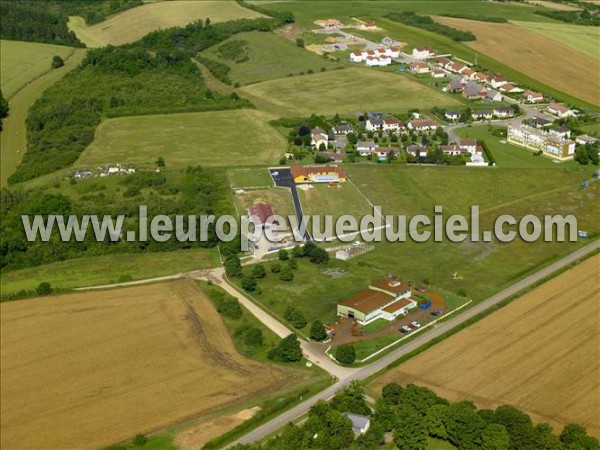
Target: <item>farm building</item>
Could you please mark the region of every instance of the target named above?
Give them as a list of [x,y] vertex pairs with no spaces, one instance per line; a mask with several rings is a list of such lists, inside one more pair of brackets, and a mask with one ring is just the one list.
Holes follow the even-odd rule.
[[401,315],[405,314],[411,309],[417,306],[417,302],[411,298],[412,292],[411,286],[405,283],[392,279],[385,279],[377,282],[342,303],[338,304],[337,311],[338,316],[346,317],[357,320],[360,324],[365,325],[374,321],[380,318],[391,321]]
[[556,159],[563,160],[572,158],[575,151],[575,142],[561,138],[551,133],[528,126],[524,125],[515,126],[509,125],[507,132],[507,140],[511,143],[535,151],[541,151],[546,155]]
[[295,183],[299,184],[308,183],[334,183],[346,181],[345,171],[342,168],[335,165],[319,165],[311,166],[291,165],[291,173]]

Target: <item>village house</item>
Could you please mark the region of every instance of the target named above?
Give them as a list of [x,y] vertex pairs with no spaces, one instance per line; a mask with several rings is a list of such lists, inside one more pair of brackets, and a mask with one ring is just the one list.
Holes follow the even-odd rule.
[[334,148],[337,150],[341,150],[346,148],[348,144],[348,139],[346,135],[335,135],[333,142]]
[[353,413],[348,412],[344,412],[343,415],[350,419],[352,426],[353,431],[356,436],[361,435],[365,433],[369,430],[370,426],[370,420],[368,416],[361,415]]
[[418,157],[425,157],[427,153],[427,147],[426,145],[418,144],[412,144],[408,146],[405,148],[406,152],[413,156]]
[[446,67],[446,69],[456,73],[460,73],[461,70],[467,66],[465,66],[463,65],[458,63],[452,62]]
[[426,132],[435,131],[438,126],[437,122],[432,119],[427,118],[423,119],[415,119],[408,122],[408,129],[422,132]]
[[544,100],[543,94],[529,90],[528,90],[523,93],[522,99],[524,102],[531,103],[542,103]]
[[311,145],[318,148],[323,144],[327,147],[328,141],[328,133],[323,129],[319,127],[316,127],[311,130]]
[[436,61],[440,66],[444,67],[452,62],[451,60],[445,57],[440,57],[442,58],[438,58]]
[[493,108],[493,114],[495,117],[502,118],[513,117],[514,115],[514,111],[511,107],[505,106],[498,106]]
[[260,202],[252,205],[247,209],[248,216],[255,227],[259,227],[264,229],[269,228],[276,228],[276,226],[268,220],[275,215],[271,205],[264,203]]
[[412,62],[409,67],[411,72],[418,73],[426,73],[430,71],[429,65],[427,63],[423,62]]
[[296,184],[313,183],[337,183],[346,181],[345,171],[341,167],[334,165],[318,165],[310,166],[292,165],[290,169],[293,179]]
[[412,53],[412,57],[416,59],[426,59],[434,56],[435,54],[431,48],[425,46],[421,46],[419,47],[413,48]]
[[486,99],[492,101],[498,102],[503,100],[503,95],[497,91],[491,89],[487,91],[486,98]]
[[564,118],[569,117],[574,115],[573,111],[564,105],[555,102],[551,102],[548,106],[548,112],[551,114],[560,118]]
[[472,79],[473,79],[480,82],[487,83],[488,81],[488,76],[483,73],[479,72],[475,72],[472,77]]
[[390,56],[382,56],[378,57],[372,56],[368,56],[365,60],[366,65],[369,66],[386,66],[392,63]]
[[331,130],[334,135],[345,135],[353,132],[353,129],[351,125],[347,124],[341,124],[339,125],[333,126]]
[[500,90],[498,91],[512,93],[519,92],[520,90],[519,88],[510,83],[506,83],[497,88]]
[[460,146],[468,151],[468,152],[473,153],[480,153],[483,151],[482,147],[478,145],[478,143],[476,139],[462,139],[460,142]]
[[436,69],[431,72],[431,76],[434,78],[442,78],[446,76],[446,74],[443,70],[439,69]]
[[488,83],[493,87],[491,88],[497,89],[508,82],[504,76],[497,74],[490,77],[489,76]]
[[405,127],[403,123],[397,119],[393,117],[388,117],[383,120],[383,127],[382,125],[383,130],[388,131],[392,131],[397,132],[403,130]]
[[546,127],[550,126],[552,123],[552,121],[544,118],[538,117],[533,117],[533,118],[529,120],[529,124],[533,127],[540,129]]
[[343,156],[341,152],[321,151],[323,152],[318,152],[317,155],[321,157],[327,158],[332,162],[337,163],[341,163],[343,159]]
[[564,139],[569,139],[571,135],[571,130],[567,127],[563,125],[559,125],[557,126],[549,129],[549,132],[555,135]]
[[476,83],[468,82],[464,88],[463,93],[463,97],[470,100],[481,99],[485,98],[487,94],[487,90],[482,86]]
[[365,125],[365,129],[368,131],[377,131],[383,129],[384,120],[378,117],[372,116],[366,121]]
[[590,136],[588,135],[580,135],[575,138],[575,142],[582,145],[590,144],[591,145],[595,145],[598,141],[598,139]]
[[358,141],[356,149],[360,156],[367,156],[373,153],[377,148],[377,144],[374,143],[374,141]]
[[452,144],[450,145],[444,145],[440,146],[440,148],[445,155],[453,156],[457,156],[463,154],[468,153],[467,149],[457,144]]
[[362,62],[364,61],[366,56],[363,54],[367,52],[365,52],[355,51],[350,54],[350,60],[357,63]]
[[560,160],[566,160],[572,158],[575,151],[575,142],[561,138],[551,133],[522,124],[515,126],[509,124],[507,131],[507,141],[511,143],[528,149],[534,151],[540,151],[547,156]]
[[490,110],[476,110],[472,111],[471,116],[474,120],[491,120],[493,117],[493,112]]
[[459,70],[459,73],[466,77],[468,77],[469,79],[473,79],[472,78],[475,73],[472,69],[466,66]]
[[466,83],[464,81],[462,77],[456,77],[449,82],[446,88],[446,92],[453,93],[462,92]]
[[412,294],[412,287],[406,283],[392,279],[386,279],[374,283],[367,289],[358,293],[349,299],[337,305],[337,315],[358,321],[362,325],[366,325],[380,318],[390,321],[395,320],[398,316],[407,314],[409,310],[417,307],[417,302],[411,298]]
[[445,118],[450,121],[455,121],[459,120],[461,116],[461,112],[456,110],[446,110],[444,114]]

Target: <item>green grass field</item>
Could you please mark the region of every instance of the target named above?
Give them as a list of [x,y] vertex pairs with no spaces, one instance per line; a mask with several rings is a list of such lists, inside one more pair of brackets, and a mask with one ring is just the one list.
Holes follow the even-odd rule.
[[136,41],[155,30],[178,26],[183,26],[194,21],[209,18],[212,23],[240,19],[262,17],[261,14],[243,7],[232,0],[211,0],[195,1],[174,0],[161,2],[144,2],[145,4],[114,15],[102,22],[89,26],[85,22],[81,17],[70,17],[68,26],[86,46],[93,48],[109,45],[120,45]]
[[82,154],[75,165],[81,167],[92,167],[101,164],[133,164],[141,166],[152,166],[158,157],[162,156],[168,166],[183,167],[190,165],[219,166],[228,166],[276,163],[285,148],[286,140],[267,123],[274,117],[258,110],[246,109],[240,110],[129,117],[105,120],[97,129],[95,140]]
[[[441,243],[431,240],[427,242],[383,242],[375,244],[374,250],[348,261],[330,260],[329,266],[344,269],[347,275],[334,281],[323,273],[323,268],[301,259],[293,281],[285,283],[269,272],[266,278],[257,281],[261,294],[256,297],[259,302],[281,316],[289,304],[298,307],[309,321],[319,319],[326,322],[335,319],[336,304],[363,289],[371,282],[391,274],[410,282],[426,281],[431,285],[451,293],[461,289],[476,302],[484,299],[589,242],[585,239],[574,243],[542,242],[529,243],[519,240],[508,243],[463,242],[455,243],[445,239]],[[387,214],[406,214],[409,218],[416,214],[425,214],[432,218],[434,205],[442,205],[445,219],[454,213],[468,216],[470,205],[479,205],[481,230],[493,229],[493,220],[501,214],[510,214],[518,218],[530,213],[540,217],[546,214],[575,214],[579,229],[584,229],[596,237],[600,231],[597,218],[600,213],[600,183],[593,183],[585,192],[580,189],[581,179],[590,178],[594,168],[506,169],[476,169],[460,167],[416,167],[396,165],[369,165],[355,164],[345,166],[347,173],[360,190],[376,205],[381,205]],[[462,279],[453,279],[453,272],[458,272]]]
[[316,114],[348,113],[369,110],[399,112],[414,108],[428,109],[435,105],[439,107],[451,107],[461,104],[449,96],[422,85],[399,74],[367,68],[356,67],[347,69],[296,77],[273,80],[247,86],[241,89],[242,94],[247,93],[254,97],[263,98],[273,104],[273,112],[286,116],[298,116]]
[[57,55],[65,59],[74,52],[74,48],[65,46],[18,41],[0,40],[0,86],[5,98],[9,98],[20,89],[41,75],[52,70],[51,65],[53,56]]
[[529,30],[550,38],[555,40],[560,43],[568,46],[574,50],[582,53],[600,62],[600,48],[598,44],[600,41],[600,29],[597,27],[576,25],[572,25],[564,23],[548,23],[515,21],[514,23]]
[[1,290],[3,294],[25,290],[35,289],[40,282],[49,282],[55,287],[64,289],[117,283],[121,277],[127,276],[134,280],[170,275],[188,271],[204,269],[217,266],[219,262],[216,249],[194,249],[160,253],[139,253],[106,255],[76,259],[8,272],[2,272],[0,279]]
[[[27,147],[26,134],[26,120],[29,109],[45,90],[78,65],[86,51],[78,48],[65,62],[65,66],[51,71],[33,80],[10,98],[10,109],[9,116],[3,120],[4,131],[0,135],[0,150],[1,154],[0,175],[0,184],[4,187],[8,178],[14,171],[18,165]],[[6,52],[2,52],[3,59]],[[1,69],[4,70],[4,62]]]
[[390,0],[362,2],[358,1],[341,3],[335,0],[320,0],[317,7],[315,2],[297,1],[269,2],[260,3],[263,7],[278,11],[294,11],[297,22],[306,27],[314,27],[313,20],[334,17],[351,23],[353,17],[368,15],[381,16],[389,12],[398,11],[413,11],[417,13],[429,15],[438,15],[448,13],[464,13],[468,11],[472,15],[499,16],[514,20],[541,22],[552,22],[551,19],[533,14],[536,8],[529,6],[496,2],[460,0],[426,1],[413,0],[397,1]]
[[556,168],[577,167],[579,164],[573,161],[569,161],[558,163],[548,157],[540,156],[534,156],[532,152],[526,149],[507,143],[502,143],[505,139],[494,136],[488,131],[487,126],[475,126],[457,129],[457,134],[462,138],[473,138],[485,141],[492,153],[496,161],[497,166],[501,168]]
[[271,205],[275,214],[286,217],[295,213],[290,190],[289,188],[271,187],[264,189],[258,189],[248,190],[242,193],[235,194],[235,202],[237,210],[240,215],[246,214],[247,209],[254,204],[259,203],[265,203]]
[[[372,209],[368,203],[359,193],[351,183],[342,183],[335,187],[330,187],[326,185],[313,185],[313,189],[298,189],[303,211],[306,215],[317,215],[321,216],[328,215],[333,216],[333,224],[342,215],[351,215],[356,218],[372,213]],[[321,220],[321,226],[324,232],[325,227],[324,220]],[[332,237],[332,233],[327,236]]]
[[273,181],[268,171],[265,167],[249,167],[247,168],[236,168],[227,170],[227,177],[232,188],[244,188],[267,187],[273,186]]
[[[228,75],[232,82],[244,85],[272,79],[286,77],[290,73],[297,75],[302,72],[306,73],[310,70],[317,73],[323,68],[331,70],[339,66],[324,58],[299,47],[293,42],[278,34],[259,32],[238,33],[233,37],[206,50],[201,55],[220,62],[229,66],[231,70]],[[220,49],[232,43],[245,42],[243,53],[249,60],[237,63],[233,58],[227,58]]]

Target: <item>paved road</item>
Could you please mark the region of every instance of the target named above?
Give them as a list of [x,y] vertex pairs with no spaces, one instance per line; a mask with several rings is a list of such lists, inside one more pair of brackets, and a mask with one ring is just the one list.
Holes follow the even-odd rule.
[[[290,168],[278,168],[276,169],[269,169],[272,178],[276,186],[289,188],[291,191],[293,201],[296,213],[296,217],[298,224],[302,223],[303,217],[303,212],[297,189],[296,185],[293,179]],[[306,241],[313,240],[307,229],[303,236]]]
[[600,248],[600,240],[591,243],[530,276],[518,282],[497,294],[474,306],[463,313],[437,325],[429,332],[418,337],[407,344],[395,350],[378,360],[358,370],[307,400],[280,415],[263,425],[251,431],[232,443],[231,445],[251,443],[263,439],[306,412],[319,400],[326,400],[332,397],[336,391],[346,386],[352,381],[366,378],[385,368],[389,364],[473,317],[545,278],[579,259]]

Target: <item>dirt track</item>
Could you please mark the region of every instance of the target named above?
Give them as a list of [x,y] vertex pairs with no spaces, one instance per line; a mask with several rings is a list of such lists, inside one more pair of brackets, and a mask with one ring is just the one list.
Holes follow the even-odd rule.
[[241,357],[236,351],[218,314],[191,280],[176,281],[97,292],[91,292],[1,304],[1,448],[6,449],[29,448],[97,448],[130,438],[138,432],[148,432],[183,420],[202,417],[282,388],[291,382],[287,371],[268,367]]
[[376,380],[372,386],[377,392],[390,381],[426,385],[450,400],[472,399],[479,407],[492,408],[504,404],[512,404],[529,413],[535,421],[548,422],[559,430],[568,422],[577,422],[586,425],[591,435],[600,436],[600,415],[596,407],[600,402],[600,297],[600,256],[595,256],[522,297],[496,313],[453,336]]

